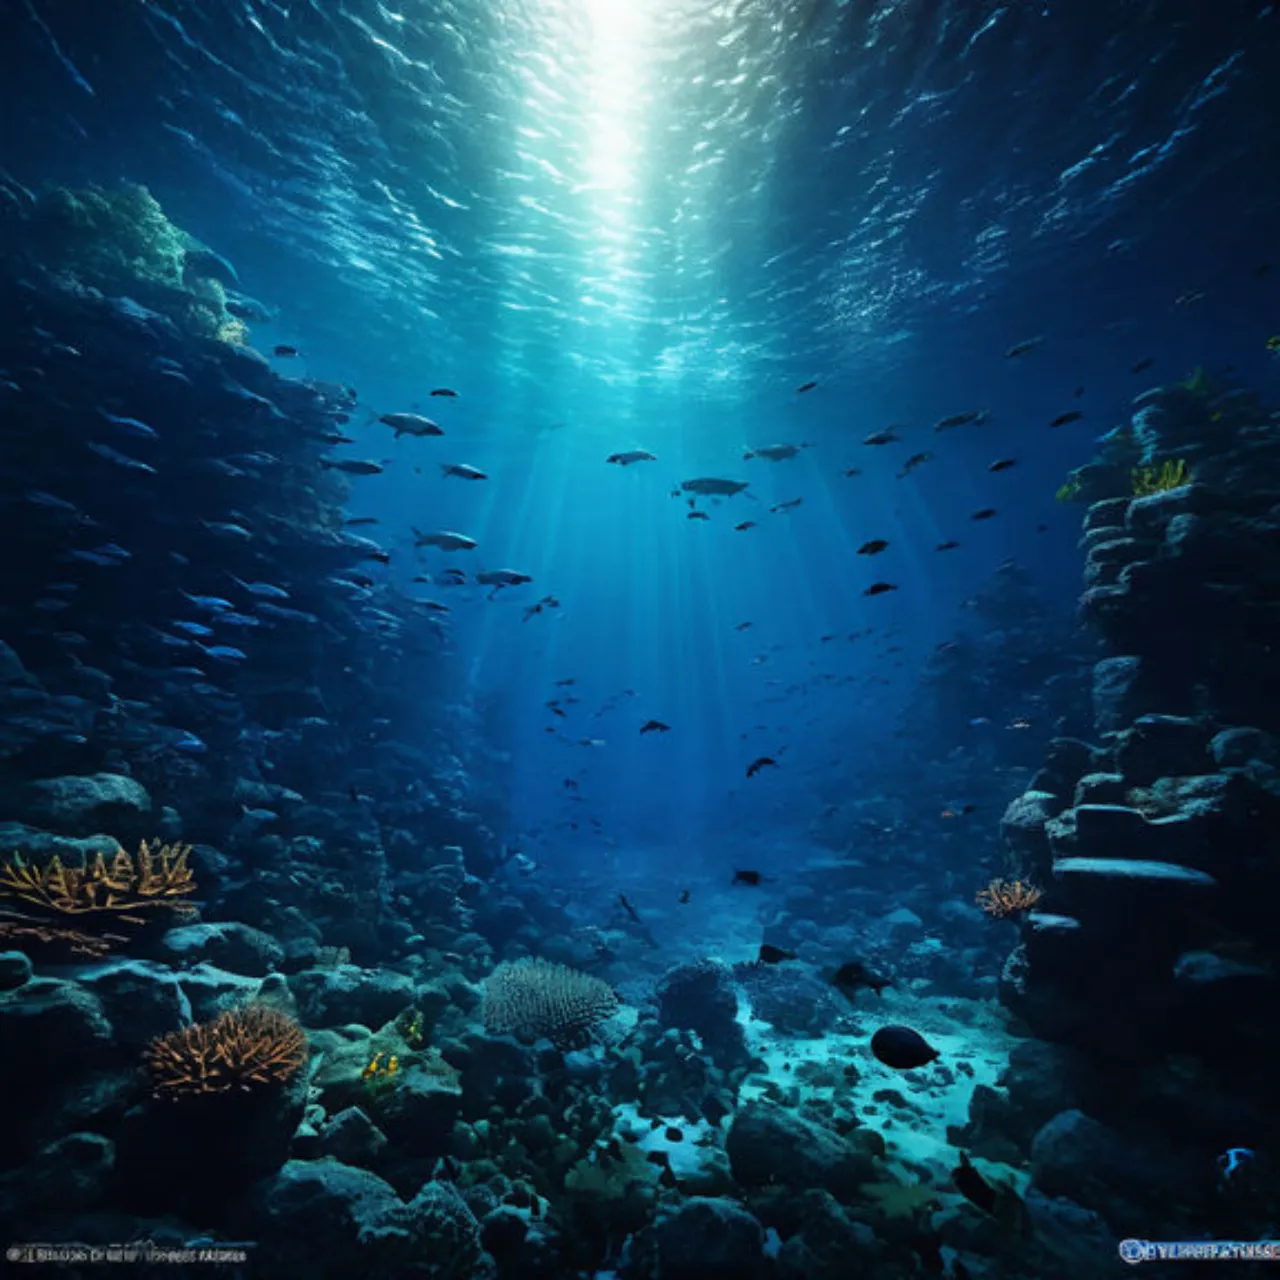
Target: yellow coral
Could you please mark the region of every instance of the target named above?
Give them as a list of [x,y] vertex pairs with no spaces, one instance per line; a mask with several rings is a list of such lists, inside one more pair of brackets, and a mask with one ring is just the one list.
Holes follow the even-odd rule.
[[288,1081],[307,1061],[307,1035],[296,1021],[280,1011],[258,1004],[222,1013],[208,1023],[198,1023],[153,1039],[142,1059],[151,1076],[155,1095],[172,1099],[222,1093]]
[[976,901],[987,914],[999,919],[1010,918],[1028,911],[1035,907],[1042,897],[1042,890],[1021,880],[1008,881],[997,877],[976,894]]
[[1136,468],[1131,472],[1132,490],[1135,497],[1143,497],[1181,487],[1189,482],[1190,476],[1185,460],[1167,460],[1159,466],[1147,466]]
[[159,907],[183,914],[194,913],[194,908],[180,898],[195,891],[196,885],[187,861],[192,848],[188,845],[160,845],[153,851],[144,840],[132,858],[120,845],[109,860],[100,852],[79,867],[67,867],[56,854],[44,867],[31,866],[16,852],[0,868],[0,897],[12,897],[61,915],[106,915],[125,923],[140,923],[139,910]]

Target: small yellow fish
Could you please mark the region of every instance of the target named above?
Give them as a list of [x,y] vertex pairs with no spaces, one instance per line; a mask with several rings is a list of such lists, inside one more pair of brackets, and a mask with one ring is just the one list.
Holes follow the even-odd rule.
[[392,1054],[388,1059],[386,1067],[386,1075],[395,1074],[398,1070],[398,1057]]
[[1280,353],[1280,335],[1272,335],[1266,341],[1266,349],[1273,354]]

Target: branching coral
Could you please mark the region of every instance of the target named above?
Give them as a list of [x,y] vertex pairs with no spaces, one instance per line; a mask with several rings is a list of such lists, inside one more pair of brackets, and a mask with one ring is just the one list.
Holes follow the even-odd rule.
[[537,958],[500,964],[484,982],[483,1019],[486,1030],[495,1035],[509,1034],[528,1043],[544,1037],[561,1049],[584,1048],[593,1041],[600,1027],[620,1009],[616,993],[604,981],[571,968]]
[[1153,465],[1136,468],[1131,473],[1133,496],[1140,497],[1168,491],[1189,483],[1190,477],[1185,460],[1167,460],[1158,467]]
[[196,885],[187,861],[192,847],[181,845],[161,845],[152,850],[144,840],[132,858],[120,846],[109,860],[100,852],[79,867],[68,867],[56,855],[43,868],[26,863],[17,852],[0,869],[0,897],[16,898],[59,915],[86,915],[107,916],[124,923],[136,924],[144,922],[137,912],[157,908],[180,914],[192,914],[195,909],[181,898],[195,891]]
[[289,1080],[306,1062],[308,1050],[305,1032],[294,1019],[274,1008],[251,1004],[154,1039],[145,1051],[143,1061],[151,1076],[156,1096],[173,1099],[248,1090]]
[[46,955],[53,959],[78,957],[100,958],[110,953],[113,944],[125,940],[113,935],[95,935],[17,916],[0,917],[0,950],[13,949]]
[[986,913],[996,918],[1010,918],[1032,910],[1042,898],[1042,890],[1021,880],[1005,880],[997,877],[976,894],[976,901]]

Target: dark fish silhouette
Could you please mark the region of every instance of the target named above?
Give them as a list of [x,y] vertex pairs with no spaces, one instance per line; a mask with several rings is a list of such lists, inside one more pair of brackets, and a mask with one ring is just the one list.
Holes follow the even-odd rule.
[[758,956],[758,963],[771,965],[798,959],[797,953],[769,944],[761,944]]
[[1135,374],[1143,372],[1154,365],[1154,358],[1147,357],[1140,360],[1131,365],[1131,372]]
[[958,548],[960,544],[955,540],[946,540],[936,545],[935,551],[946,551]]
[[863,988],[871,989],[880,997],[885,987],[893,985],[891,980],[876,971],[860,960],[852,960],[840,966],[830,980],[833,985],[850,995]]
[[899,1025],[890,1025],[881,1028],[873,1035],[870,1046],[873,1054],[881,1063],[898,1070],[911,1070],[927,1065],[941,1056],[919,1033],[908,1027]]
[[691,891],[686,888],[681,894],[679,899],[680,905],[687,905],[690,901],[690,897]]
[[296,347],[284,344],[277,344],[273,349],[273,355],[278,358],[293,358],[299,356],[300,352]]
[[428,394],[432,397],[437,397],[456,398],[458,394],[455,390],[443,387],[434,389]]
[[874,539],[866,542],[859,548],[857,554],[870,556],[879,554],[886,549],[889,544],[885,539]]
[[1052,428],[1058,428],[1079,420],[1084,416],[1082,412],[1074,410],[1059,415],[1052,420],[1048,425]]
[[980,521],[992,518],[997,514],[996,509],[990,508],[984,508],[975,512],[970,518],[976,521]]
[[645,734],[653,732],[660,732],[664,733],[669,731],[670,726],[662,722],[655,719],[650,719],[640,729],[640,734]]
[[816,380],[807,381],[796,388],[796,394],[803,394],[815,388],[818,384]]
[[749,870],[735,870],[730,885],[745,885],[754,887],[760,885],[763,879],[759,871]]
[[875,596],[899,589],[896,584],[880,581],[873,584],[862,593],[865,596]]
[[985,1180],[972,1164],[965,1152],[961,1152],[959,1166],[952,1171],[952,1181],[963,1196],[978,1208],[988,1215],[995,1216],[999,1198],[998,1190]]
[[1003,471],[1013,467],[1016,463],[1016,458],[1012,457],[998,460],[989,465],[988,470],[993,473]]
[[749,778],[754,776],[765,767],[777,767],[777,763],[773,758],[766,756],[761,756],[754,760],[748,767],[745,774]]

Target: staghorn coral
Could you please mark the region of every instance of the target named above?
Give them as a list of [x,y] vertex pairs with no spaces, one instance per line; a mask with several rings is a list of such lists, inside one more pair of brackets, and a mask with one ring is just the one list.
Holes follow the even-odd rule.
[[1042,897],[1042,890],[1021,880],[1005,880],[997,877],[976,894],[976,901],[989,916],[1002,919],[1013,917],[1034,909]]
[[569,967],[536,958],[500,964],[484,981],[482,1017],[486,1031],[496,1035],[511,1035],[528,1043],[545,1037],[562,1050],[586,1047],[595,1040],[600,1027],[619,1011],[619,999],[606,982]]
[[18,916],[0,916],[0,950],[12,948],[30,953],[37,952],[54,960],[69,957],[101,958],[109,954],[113,944],[126,940],[114,935],[95,935]]
[[1132,490],[1134,497],[1142,497],[1175,489],[1189,483],[1190,477],[1185,460],[1167,460],[1158,467],[1153,465],[1135,468],[1131,473]]
[[197,1023],[154,1039],[144,1053],[143,1062],[151,1076],[156,1097],[173,1099],[250,1090],[255,1087],[288,1081],[304,1064],[309,1054],[305,1032],[295,1020],[275,1009],[260,1005],[250,1005],[221,1014],[209,1022]]
[[43,868],[27,864],[17,852],[0,869],[0,897],[15,898],[59,915],[92,915],[109,917],[122,923],[139,924],[144,920],[137,912],[158,907],[181,915],[193,915],[196,908],[180,899],[195,891],[196,885],[187,861],[192,847],[184,845],[158,845],[153,851],[144,840],[133,857],[118,846],[110,861],[100,852],[79,867],[67,867],[56,854]]

